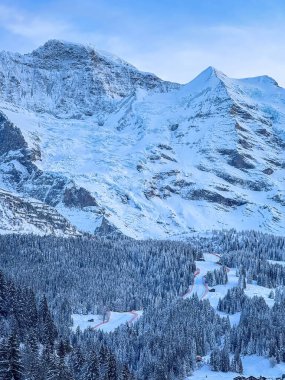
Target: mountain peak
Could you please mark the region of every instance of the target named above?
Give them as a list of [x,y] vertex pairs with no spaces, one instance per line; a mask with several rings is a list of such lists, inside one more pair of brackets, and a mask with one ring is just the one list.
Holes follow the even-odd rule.
[[203,72],[208,73],[211,75],[217,75],[215,74],[219,71],[215,68],[216,67],[211,66],[207,67],[204,71],[203,69]]
[[210,66],[204,70],[191,81],[187,83],[185,88],[193,93],[198,92],[203,88],[213,87],[214,88],[222,83],[224,85],[226,80],[229,78],[223,73],[212,66]]
[[202,76],[201,77],[209,79],[213,77],[222,80],[227,77],[224,73],[212,66],[209,66],[209,67],[202,71],[198,76],[198,77]]
[[81,58],[87,58],[89,54],[91,49],[87,46],[82,44],[68,42],[66,41],[53,39],[48,41],[43,45],[32,52],[32,55],[40,58],[49,59],[70,59],[74,58],[78,59]]
[[138,71],[138,69],[129,63],[115,55],[105,51],[95,49],[95,47],[90,44],[85,44],[77,43],[61,40],[51,39],[38,48],[34,50],[31,54],[32,57],[35,57],[45,61],[47,60],[56,62],[75,61],[77,62],[91,60],[94,64],[96,60],[116,66],[124,66],[132,69]]

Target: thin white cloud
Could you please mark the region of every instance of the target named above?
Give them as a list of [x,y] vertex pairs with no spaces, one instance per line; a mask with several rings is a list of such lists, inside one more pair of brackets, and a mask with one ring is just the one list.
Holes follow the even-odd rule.
[[147,71],[153,71],[164,79],[180,82],[188,82],[197,74],[210,65],[215,67],[223,71],[228,75],[234,77],[245,77],[263,75],[269,75],[278,81],[280,85],[285,86],[285,73],[284,69],[285,55],[285,50],[281,48],[283,44],[283,36],[285,33],[285,26],[283,34],[279,26],[270,30],[265,27],[244,27],[218,26],[206,29],[202,28],[197,28],[186,35],[184,39],[178,39],[175,43],[171,43],[166,39],[161,39],[159,48],[152,51],[127,51],[125,57],[130,60],[137,66]]
[[39,17],[23,11],[16,8],[0,5],[0,27],[16,35],[30,39],[35,43],[39,41],[40,42],[44,41],[49,35],[49,38],[59,35],[66,34],[70,30],[71,26],[64,22],[60,21],[54,21],[43,17]]
[[[202,25],[183,26],[179,29],[168,32],[154,34],[149,25],[144,25],[145,33],[138,19],[136,25],[129,26],[126,30],[139,31],[138,35],[130,33],[124,33],[124,28],[116,34],[109,19],[110,27],[104,30],[97,28],[94,22],[94,30],[85,30],[78,24],[65,21],[63,12],[47,11],[44,15],[26,11],[16,8],[0,5],[0,28],[4,29],[11,34],[10,40],[16,41],[12,49],[19,50],[36,47],[51,38],[55,38],[84,43],[91,43],[99,49],[110,51],[133,64],[142,70],[153,72],[164,79],[184,83],[189,81],[196,75],[209,65],[214,66],[233,77],[246,77],[266,74],[275,78],[281,86],[285,86],[285,76],[284,72],[285,52],[283,48],[283,37],[285,33],[285,24],[267,25],[242,26],[230,25],[217,25],[209,27]],[[101,9],[97,16],[104,21],[104,13]],[[26,43],[19,46],[17,36]],[[120,15],[122,19],[124,15]]]
[[[4,5],[0,5],[0,28],[7,31],[12,35],[9,39],[9,48],[22,52],[28,45],[31,48],[37,47],[50,39],[60,39],[68,41],[88,44],[92,44],[97,47],[103,50],[110,50],[111,53],[114,46],[123,46],[124,43],[119,36],[93,32],[83,32],[74,25],[58,18],[55,20],[52,13],[48,13],[43,16],[29,12],[24,11],[21,9]],[[16,36],[19,36],[27,42],[23,47],[19,47]],[[14,36],[15,43],[14,46],[10,43]]]

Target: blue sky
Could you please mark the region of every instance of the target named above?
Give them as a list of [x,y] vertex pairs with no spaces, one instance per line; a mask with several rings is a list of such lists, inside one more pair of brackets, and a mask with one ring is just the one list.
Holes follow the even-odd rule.
[[143,70],[154,72],[162,78],[183,83],[187,82],[208,66],[213,66],[233,77],[244,77],[267,74],[275,78],[285,88],[285,0],[67,0],[0,0],[0,50],[28,52],[52,38],[84,43],[90,43],[99,49],[109,51],[123,58]]

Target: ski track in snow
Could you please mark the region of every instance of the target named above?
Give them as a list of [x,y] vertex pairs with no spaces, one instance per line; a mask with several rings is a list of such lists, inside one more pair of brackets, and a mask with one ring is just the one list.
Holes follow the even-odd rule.
[[102,322],[97,324],[97,325],[93,327],[94,330],[104,325],[105,324],[106,324],[110,321],[110,317],[111,313],[109,311],[108,316],[106,321],[102,321]]
[[133,311],[122,312],[118,312],[110,311],[106,320],[102,322],[102,317],[99,315],[90,314],[86,315],[82,314],[72,314],[73,324],[73,330],[75,331],[78,327],[82,330],[89,328],[96,330],[100,330],[107,333],[114,331],[115,329],[123,324],[127,323],[130,325],[136,322],[141,316],[143,312],[142,310],[138,311],[132,310]]
[[[120,324],[127,323],[130,325],[136,321],[141,315],[139,311],[133,311],[135,310],[128,312],[116,313],[120,316],[121,313],[121,317],[130,317],[130,319],[126,321],[122,321],[121,323],[117,323],[121,321],[121,318],[115,318],[114,317],[115,313],[113,312],[108,313],[108,317],[107,320],[100,323],[93,327],[94,330],[98,329],[102,329],[102,326],[107,325],[109,324],[111,328],[115,328],[120,326]],[[111,319],[112,315],[113,317],[113,322]],[[109,328],[109,326],[107,326],[107,331]],[[116,324],[117,324],[119,325],[117,327]],[[114,325],[113,327],[111,326]]]
[[189,287],[187,291],[183,296],[182,298],[184,299],[188,297],[192,292],[194,287],[195,282],[195,278],[200,274],[200,270],[198,267],[194,273],[194,280],[193,284]]
[[[210,292],[210,289],[208,285],[205,281],[205,277],[208,271],[212,271],[221,267],[217,264],[220,259],[221,255],[214,253],[204,253],[204,257],[205,261],[196,261],[196,270],[194,273],[194,280],[182,298],[187,299],[196,293],[199,299],[202,300],[208,299],[211,304],[219,315],[224,316],[228,316],[225,313],[217,311],[217,307],[219,299],[224,297],[229,289],[238,285],[238,279],[235,268],[226,268],[229,280],[227,284],[214,286],[216,292]],[[133,311],[119,312],[110,311],[107,320],[103,322],[99,315],[85,315],[73,314],[74,325],[73,328],[75,331],[78,326],[83,330],[89,327],[95,330],[101,330],[104,332],[111,332],[121,325],[126,323],[131,324],[136,322],[143,313],[142,309],[139,311],[131,310]],[[267,298],[271,290],[254,284],[248,284],[245,290],[245,294],[250,297],[256,295],[263,296],[269,306],[273,306],[274,300]],[[232,325],[239,323],[240,312],[229,316],[230,321]],[[88,320],[94,320],[94,322],[88,322]]]
[[131,324],[134,323],[140,316],[137,311],[132,311],[129,313],[133,315],[132,319],[127,323]]
[[205,279],[207,272],[221,267],[216,263],[220,260],[220,255],[213,253],[208,253],[204,255],[205,261],[196,261],[196,265],[199,265],[196,270],[194,274],[194,280],[193,284],[189,287],[188,291],[184,294],[183,299],[188,298],[192,293],[196,293],[201,301],[206,298],[209,292],[209,287]]

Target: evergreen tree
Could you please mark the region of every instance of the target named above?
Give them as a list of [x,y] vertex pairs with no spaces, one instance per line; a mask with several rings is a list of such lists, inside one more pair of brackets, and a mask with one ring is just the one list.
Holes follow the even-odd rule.
[[0,317],[3,316],[7,316],[8,312],[7,295],[8,297],[7,290],[7,286],[6,281],[3,274],[1,270],[0,271]]
[[212,370],[215,371],[219,371],[221,367],[221,360],[220,353],[219,349],[215,348],[211,353],[210,358],[210,365]]
[[72,369],[73,374],[75,378],[78,378],[82,370],[84,363],[85,362],[84,357],[80,348],[75,348],[72,353],[70,357],[70,366]]
[[57,331],[52,317],[50,311],[48,307],[47,300],[45,296],[43,296],[40,302],[38,314],[39,320],[39,332],[41,339],[42,343],[46,345],[53,345],[56,337],[57,335]]
[[111,353],[110,352],[108,360],[107,375],[107,379],[110,380],[117,380],[117,365],[115,356]]
[[241,358],[239,354],[235,354],[235,360],[236,364],[235,371],[238,373],[242,374],[243,372],[243,366]]
[[10,364],[9,357],[9,348],[7,342],[3,340],[4,341],[0,342],[0,379],[3,380],[9,380],[11,379],[11,375],[9,371]]
[[3,375],[3,380],[22,380],[23,378],[24,370],[22,364],[18,341],[15,335],[11,335],[6,343],[3,344],[0,350],[0,373],[2,377]]
[[124,364],[122,369],[121,376],[121,380],[134,380],[133,376],[130,371],[127,364]]
[[98,380],[99,378],[99,364],[96,352],[93,350],[89,355],[83,368],[81,376],[81,380]]

